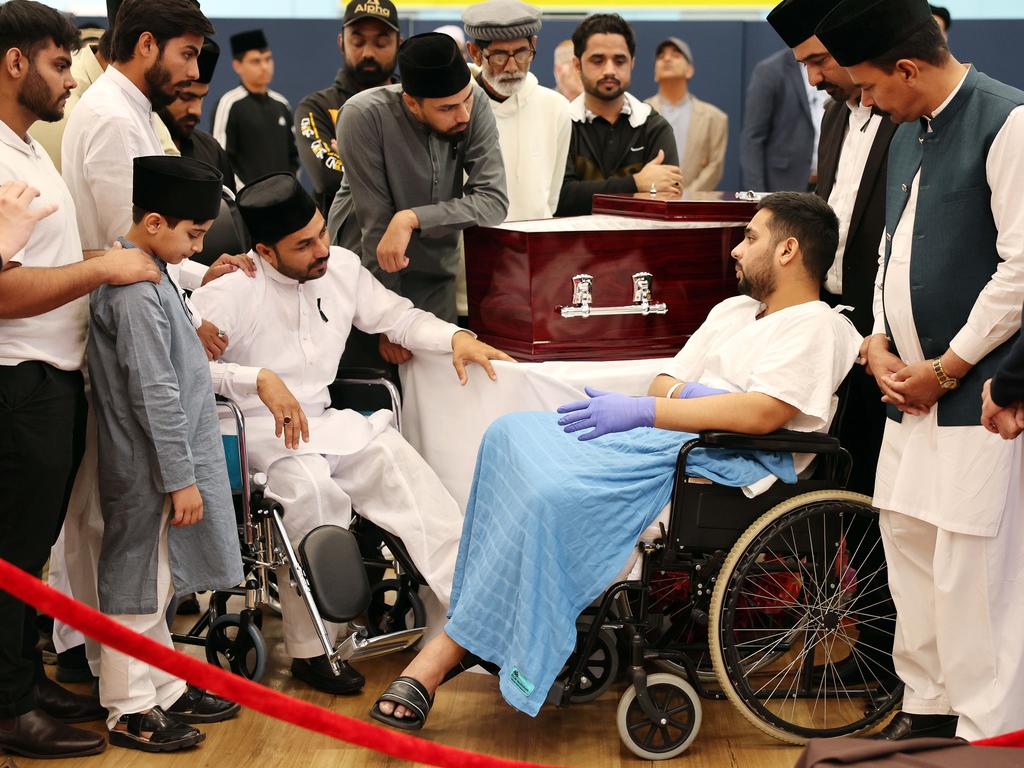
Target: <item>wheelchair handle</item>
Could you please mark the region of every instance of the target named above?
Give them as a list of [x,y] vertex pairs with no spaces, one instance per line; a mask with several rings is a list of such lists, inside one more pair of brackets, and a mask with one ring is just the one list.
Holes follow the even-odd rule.
[[265,491],[268,483],[268,478],[266,474],[262,472],[257,472],[253,474],[251,482],[253,489],[261,493]]

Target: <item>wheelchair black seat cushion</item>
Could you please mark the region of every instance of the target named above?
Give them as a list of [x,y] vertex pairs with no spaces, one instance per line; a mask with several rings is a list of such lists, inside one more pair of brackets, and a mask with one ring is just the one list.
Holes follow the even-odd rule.
[[370,600],[370,588],[357,540],[351,532],[338,526],[324,525],[312,530],[303,538],[298,547],[298,554],[307,576],[314,601],[322,617],[333,622],[346,622],[365,612]]

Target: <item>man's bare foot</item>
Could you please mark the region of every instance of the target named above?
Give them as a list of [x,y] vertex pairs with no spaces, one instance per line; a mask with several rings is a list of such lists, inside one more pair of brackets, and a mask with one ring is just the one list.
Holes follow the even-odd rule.
[[[448,672],[462,659],[466,651],[452,640],[446,633],[442,632],[429,642],[403,671],[401,676],[408,676],[420,682],[432,698]],[[378,705],[380,713],[402,719],[419,717],[418,713],[389,701],[381,701]]]

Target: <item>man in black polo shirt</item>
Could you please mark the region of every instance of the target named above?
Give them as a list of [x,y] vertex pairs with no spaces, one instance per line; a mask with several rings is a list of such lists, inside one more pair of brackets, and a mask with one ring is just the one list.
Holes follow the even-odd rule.
[[584,90],[569,106],[573,124],[568,157],[556,217],[591,214],[593,195],[598,193],[631,194],[636,192],[667,193],[678,192],[683,182],[674,135],[670,124],[649,106],[627,93],[635,60],[635,37],[629,24],[617,14],[595,14],[586,18],[573,33],[574,63],[580,74]]
[[241,81],[241,85],[227,92],[219,101],[214,111],[212,134],[226,151],[240,187],[270,173],[284,172],[295,173],[300,165],[293,135],[291,109],[286,97],[269,88],[274,74],[274,61],[263,30],[250,30],[230,37],[234,69]]
[[167,127],[182,156],[206,162],[220,170],[224,178],[224,183],[232,192],[236,192],[235,174],[226,151],[211,135],[197,128],[201,118],[203,102],[208,93],[220,52],[219,46],[211,39],[207,39],[199,56],[199,77],[187,87],[178,91],[177,99],[171,104],[156,110],[161,119]]
[[341,108],[349,98],[362,90],[398,82],[394,75],[400,34],[397,10],[391,0],[352,0],[347,5],[343,19],[343,29],[337,38],[344,65],[339,69],[334,84],[308,95],[300,102],[295,115],[295,132],[299,155],[305,170],[311,179],[318,208],[326,217],[341,182],[344,160],[338,155],[336,140],[336,125]]

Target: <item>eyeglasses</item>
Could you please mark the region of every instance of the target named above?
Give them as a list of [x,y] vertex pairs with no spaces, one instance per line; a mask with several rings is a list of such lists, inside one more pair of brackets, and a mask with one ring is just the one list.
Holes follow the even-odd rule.
[[504,51],[480,52],[483,57],[492,67],[500,70],[506,66],[510,58],[514,58],[516,62],[520,67],[524,67],[528,66],[534,57],[536,52],[533,47],[519,49],[511,53]]

